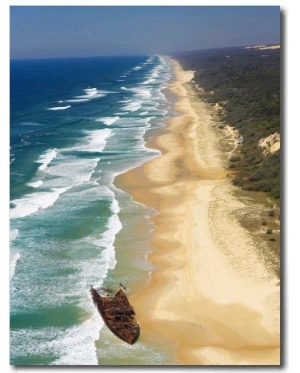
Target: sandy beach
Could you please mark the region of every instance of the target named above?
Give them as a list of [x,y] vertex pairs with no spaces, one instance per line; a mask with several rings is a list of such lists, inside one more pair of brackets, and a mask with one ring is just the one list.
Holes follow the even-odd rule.
[[[168,89],[178,97],[175,103],[175,109],[178,115],[170,119],[165,129],[157,136],[150,139],[147,146],[161,150],[162,155],[116,178],[116,185],[133,196],[135,200],[156,209],[157,213],[152,219],[156,226],[150,242],[154,249],[147,258],[155,267],[145,288],[131,296],[130,300],[134,307],[141,327],[141,340],[164,338],[174,344],[176,359],[180,365],[280,365],[280,287],[278,279],[267,267],[264,255],[264,242],[258,243],[236,218],[245,207],[242,201],[236,198],[226,165],[228,157],[220,145],[220,132],[216,131],[214,107],[197,99],[195,92],[187,83],[195,74],[191,71],[183,71],[178,62],[173,61],[176,79]],[[235,141],[229,137],[229,148]]]

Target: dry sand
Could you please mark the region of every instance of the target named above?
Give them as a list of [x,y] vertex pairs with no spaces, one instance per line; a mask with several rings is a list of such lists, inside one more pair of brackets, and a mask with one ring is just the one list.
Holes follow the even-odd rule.
[[174,108],[181,114],[171,119],[161,135],[150,140],[147,146],[159,149],[162,155],[118,177],[117,185],[132,195],[134,199],[156,209],[158,213],[153,219],[155,226],[151,244],[156,249],[148,255],[148,260],[156,266],[146,287],[132,296],[129,301],[134,305],[141,328],[141,339],[169,338],[176,346],[176,357],[178,364],[189,365],[280,365],[280,290],[277,278],[267,270],[261,257],[265,246],[258,247],[252,236],[243,228],[235,217],[238,212],[244,208],[243,203],[234,196],[234,187],[227,176],[228,172],[224,167],[224,154],[221,150],[212,107],[196,98],[195,92],[185,83],[193,78],[193,72],[183,71],[178,63],[173,61],[177,80],[168,88],[179,96]]

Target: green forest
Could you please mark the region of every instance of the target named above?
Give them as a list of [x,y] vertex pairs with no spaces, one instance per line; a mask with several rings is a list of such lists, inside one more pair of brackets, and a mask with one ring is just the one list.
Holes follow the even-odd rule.
[[199,85],[202,89],[198,91],[198,97],[212,104],[218,103],[223,108],[219,111],[220,121],[225,125],[234,126],[243,137],[243,142],[240,147],[240,153],[230,159],[229,167],[236,172],[232,182],[246,190],[263,191],[268,193],[275,198],[280,198],[280,150],[264,156],[262,147],[258,146],[259,140],[280,131],[280,49],[269,49],[265,50],[247,49],[240,47],[227,48],[196,51],[174,55],[173,57],[178,60],[184,69],[196,71],[191,85]]

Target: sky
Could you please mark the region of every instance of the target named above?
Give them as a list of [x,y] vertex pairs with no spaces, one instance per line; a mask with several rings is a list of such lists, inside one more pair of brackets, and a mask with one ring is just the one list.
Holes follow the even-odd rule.
[[10,6],[10,59],[31,58],[48,58],[147,54],[166,54],[174,52],[211,48],[263,44],[274,44],[280,42],[280,6],[274,6],[180,6],[176,5],[164,6],[143,5],[139,6],[85,6],[81,5],[69,6],[21,6]]

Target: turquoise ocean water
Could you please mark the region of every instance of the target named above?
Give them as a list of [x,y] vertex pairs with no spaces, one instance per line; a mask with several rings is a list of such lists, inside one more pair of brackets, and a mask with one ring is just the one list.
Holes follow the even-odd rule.
[[163,93],[166,84],[172,80],[172,69],[169,59],[158,56],[125,57],[34,60],[14,60],[10,66],[10,168],[10,364],[15,365],[104,365],[124,364],[133,365],[172,364],[172,351],[142,342],[129,346],[108,333],[92,302],[89,291],[91,285],[98,289],[102,286],[117,287],[120,281],[125,285],[129,294],[133,283],[145,280],[152,268],[145,258],[151,247],[146,243],[153,228],[149,217],[156,212],[133,201],[129,195],[114,186],[114,177],[159,155],[158,151],[145,148],[146,137],[163,126],[172,114],[172,106]]

